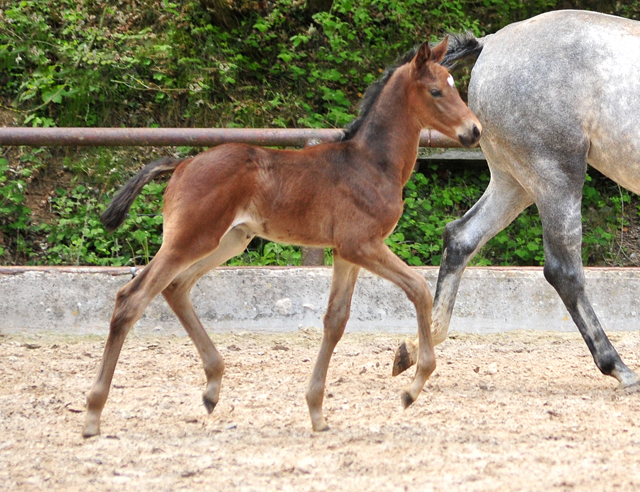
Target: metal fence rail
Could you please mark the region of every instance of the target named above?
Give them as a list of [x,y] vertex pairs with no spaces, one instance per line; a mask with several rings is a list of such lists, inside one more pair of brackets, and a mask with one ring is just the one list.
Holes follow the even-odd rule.
[[[0,146],[185,146],[210,147],[230,142],[245,143],[263,146],[299,147],[314,143],[339,141],[344,132],[340,129],[276,129],[254,128],[98,128],[59,127],[51,128],[11,127],[1,127],[0,132]],[[420,146],[446,148],[461,147],[458,141],[449,138],[435,130],[422,130],[420,140]],[[308,266],[324,264],[324,250],[320,248],[302,248],[302,264]]]
[[[245,143],[264,146],[301,147],[311,140],[326,142],[338,141],[344,133],[339,129],[276,129],[254,128],[91,128],[65,127],[57,128],[3,127],[0,130],[0,145],[5,146],[190,146],[209,147],[231,142]],[[458,141],[449,138],[434,130],[422,130],[419,146],[446,148],[461,147]]]

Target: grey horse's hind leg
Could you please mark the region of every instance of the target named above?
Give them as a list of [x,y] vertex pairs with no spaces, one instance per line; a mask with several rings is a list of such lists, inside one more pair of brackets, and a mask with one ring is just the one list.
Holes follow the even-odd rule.
[[586,294],[584,273],[581,254],[582,236],[581,209],[581,182],[573,180],[574,185],[567,183],[565,187],[556,182],[554,188],[545,190],[536,201],[538,206],[543,228],[545,256],[544,274],[549,283],[555,288],[577,326],[587,345],[597,366],[603,374],[615,377],[623,387],[638,385],[640,381],[637,375],[625,365],[606,335],[596,315]]
[[[484,244],[514,220],[525,208],[533,203],[532,199],[516,180],[509,175],[492,168],[492,176],[488,188],[480,199],[462,218],[447,224],[444,234],[444,251],[438,277],[433,312],[433,344],[439,344],[446,339],[460,281],[464,270],[471,259]],[[417,340],[406,339],[397,349],[392,372],[394,376],[400,374],[416,362],[418,350]]]

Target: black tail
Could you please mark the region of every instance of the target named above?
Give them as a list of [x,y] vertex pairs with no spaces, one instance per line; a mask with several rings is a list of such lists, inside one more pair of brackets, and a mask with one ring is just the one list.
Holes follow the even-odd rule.
[[156,177],[162,174],[173,172],[185,159],[175,159],[164,157],[147,165],[122,188],[120,190],[112,200],[105,211],[100,215],[100,219],[108,231],[113,231],[123,223],[133,202],[144,186],[150,182]]
[[483,48],[485,38],[477,38],[469,31],[462,34],[449,34],[449,41],[447,53],[441,63],[441,64],[447,68],[452,68],[458,60],[478,56]]

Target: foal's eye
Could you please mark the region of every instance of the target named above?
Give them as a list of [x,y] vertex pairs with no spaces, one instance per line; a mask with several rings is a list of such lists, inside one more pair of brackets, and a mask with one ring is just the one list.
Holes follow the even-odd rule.
[[431,91],[430,89],[430,93],[434,98],[438,98],[442,97],[443,94],[442,91],[436,89],[432,89]]

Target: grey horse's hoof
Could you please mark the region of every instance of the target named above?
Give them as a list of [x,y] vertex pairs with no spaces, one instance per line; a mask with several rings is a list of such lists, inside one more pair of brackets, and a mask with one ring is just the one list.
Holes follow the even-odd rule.
[[636,382],[626,386],[622,386],[622,388],[627,394],[640,393],[640,381],[636,381]]

